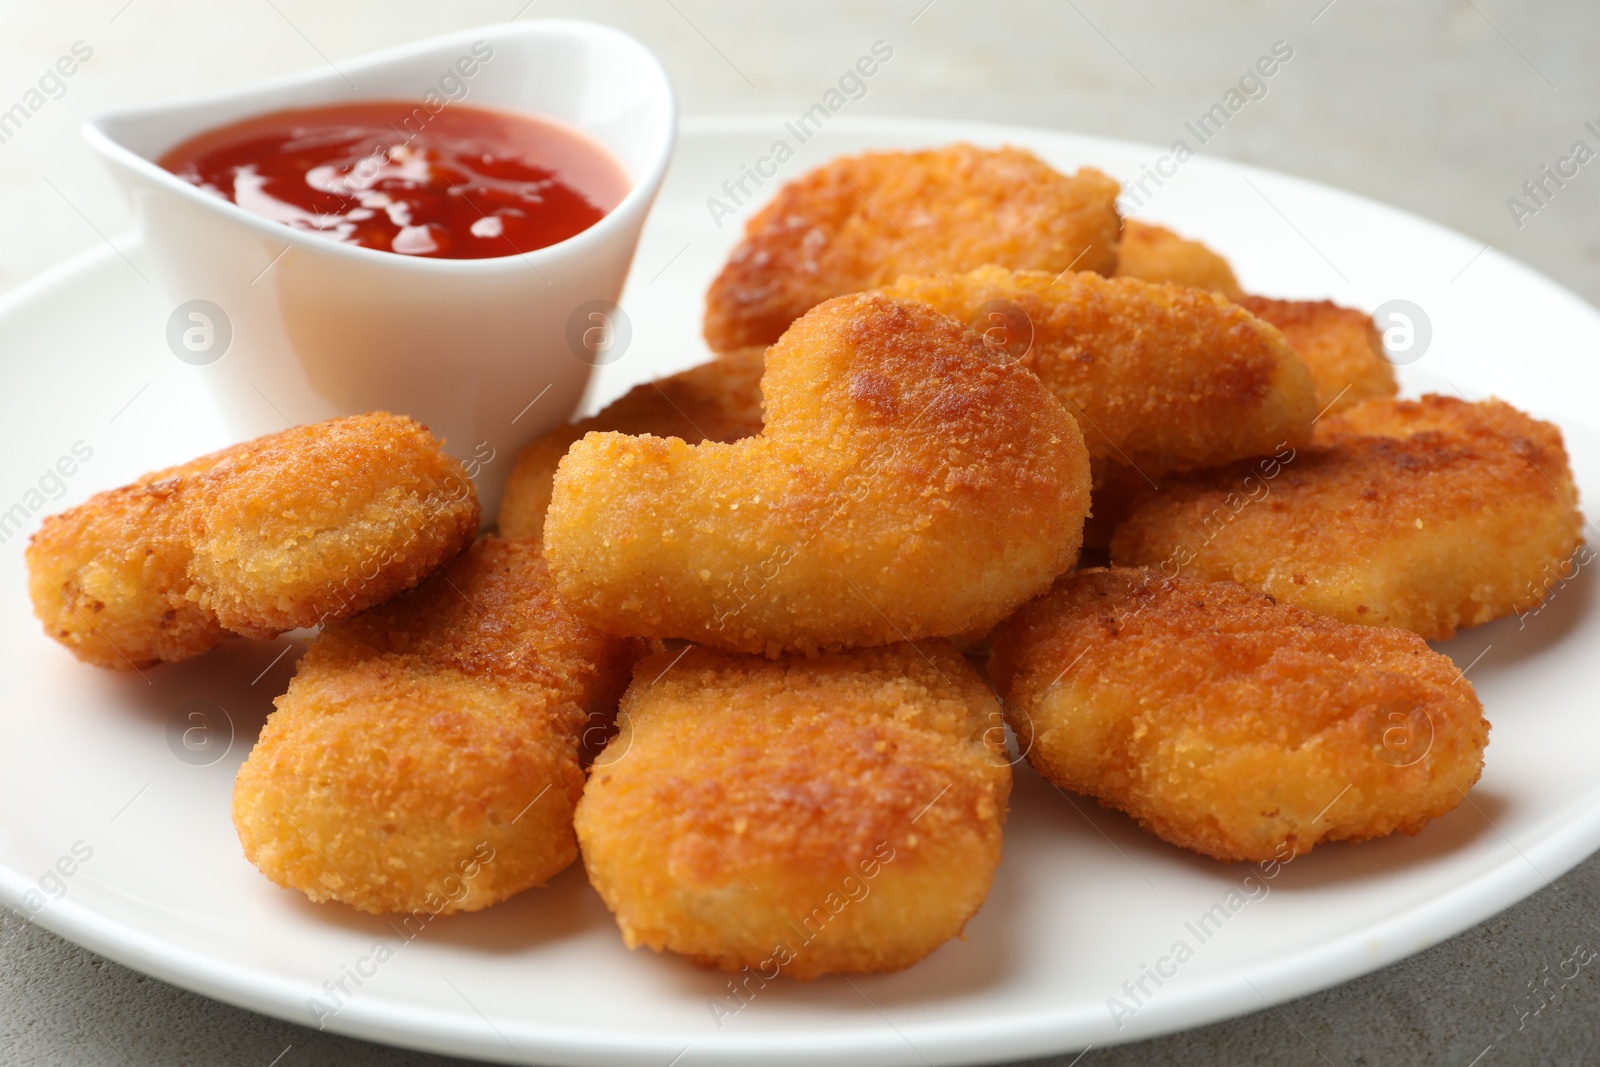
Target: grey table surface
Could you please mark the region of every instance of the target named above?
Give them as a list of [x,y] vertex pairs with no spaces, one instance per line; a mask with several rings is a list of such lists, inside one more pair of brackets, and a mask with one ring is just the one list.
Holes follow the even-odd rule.
[[[1205,150],[1344,187],[1419,213],[1485,241],[1600,303],[1600,172],[1582,171],[1534,215],[1514,218],[1506,202],[1600,120],[1600,6],[1592,0],[1215,0],[1207,5],[1170,0],[817,0],[804,4],[737,4],[715,0],[458,0],[454,3],[285,0],[95,0],[49,5],[0,2],[0,109],[11,105],[77,40],[93,47],[93,58],[0,151],[0,293],[129,227],[127,209],[76,133],[83,116],[106,106],[235,85],[457,28],[517,18],[573,16],[614,24],[656,49],[675,80],[684,114],[800,111],[873,39],[892,41],[897,60],[853,111],[1028,124],[1166,144],[1276,39],[1293,42],[1295,65]],[[1600,978],[1589,970],[1519,1029],[1516,1008],[1545,968],[1600,935],[1600,858],[1592,857],[1535,895],[1475,928],[1378,973],[1244,1017],[1130,1046],[1069,1052],[1047,1064],[1470,1064],[1600,1062]],[[0,1062],[22,1064],[442,1065],[462,1062],[328,1035],[215,1002],[125,969],[9,915],[0,916]]]

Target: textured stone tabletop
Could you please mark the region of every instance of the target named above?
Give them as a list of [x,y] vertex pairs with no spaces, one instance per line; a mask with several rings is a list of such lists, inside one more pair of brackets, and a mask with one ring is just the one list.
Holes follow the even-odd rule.
[[[237,85],[445,31],[508,19],[571,15],[610,23],[636,36],[663,57],[687,114],[800,111],[870,42],[892,41],[897,59],[852,111],[1026,124],[1167,144],[1276,40],[1292,41],[1296,61],[1204,150],[1351,189],[1463,230],[1600,303],[1600,166],[1585,167],[1552,194],[1530,201],[1521,188],[1600,123],[1600,7],[1591,0],[1302,0],[1283,2],[1147,0],[866,0],[736,4],[719,0],[456,0],[452,3],[282,0],[89,0],[57,5],[5,0],[0,8],[0,112],[26,101],[28,120],[0,126],[0,293],[128,228],[128,209],[77,133],[82,117],[109,106]],[[1587,971],[1519,1030],[1516,1009],[1542,971],[1600,935],[1600,859],[1593,857],[1528,900],[1475,928],[1381,972],[1238,1019],[1136,1045],[1064,1055],[1050,1064],[1427,1063],[1600,1063],[1600,980]],[[458,1062],[335,1037],[225,1005],[143,977],[6,914],[0,917],[0,1064],[440,1065]],[[40,99],[25,94],[80,41],[93,55]]]

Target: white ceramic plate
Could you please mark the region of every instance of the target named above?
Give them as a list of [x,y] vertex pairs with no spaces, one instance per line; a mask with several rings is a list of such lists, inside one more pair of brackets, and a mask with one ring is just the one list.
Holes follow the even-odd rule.
[[[0,524],[0,672],[0,900],[24,910],[50,896],[33,920],[127,965],[220,999],[314,1026],[307,1001],[342,979],[350,993],[326,1027],[363,1038],[506,1062],[577,1064],[900,1064],[996,1061],[1141,1038],[1257,1009],[1368,972],[1444,939],[1526,896],[1600,846],[1600,782],[1591,769],[1600,734],[1589,682],[1600,622],[1585,575],[1560,588],[1541,613],[1472,630],[1445,647],[1476,683],[1494,727],[1485,776],[1469,802],[1414,837],[1318,848],[1265,882],[1244,883],[1253,867],[1221,865],[1161,844],[1120,816],[1062,797],[1021,766],[1003,860],[990,899],[959,940],[902,975],[769,985],[718,1027],[726,980],[673,958],[628,952],[579,868],[488,912],[434,921],[407,943],[390,923],[275,888],[243,861],[228,817],[232,777],[291,668],[297,641],[237,642],[195,662],[125,675],[87,669],[42,636],[26,605],[21,535]],[[1203,158],[1189,161],[1140,212],[1206,240],[1232,258],[1248,290],[1372,306],[1410,299],[1431,319],[1432,346],[1403,373],[1407,390],[1495,391],[1562,424],[1586,500],[1600,501],[1600,439],[1571,416],[1594,395],[1600,315],[1567,291],[1473,241],[1394,210],[1301,180]],[[5,454],[0,513],[18,503],[27,526],[95,491],[232,440],[197,398],[201,368],[180,363],[163,344],[167,313],[135,271],[142,249],[133,236],[44,277],[0,306]],[[634,321],[633,347],[596,382],[594,400],[700,360],[700,298],[749,208],[716,228],[706,201],[791,134],[780,117],[690,122],[640,249],[625,303]],[[759,194],[840,152],[968,140],[1027,145],[1063,169],[1091,163],[1124,178],[1159,160],[1161,149],[1035,130],[837,116]],[[1129,1017],[1114,1020],[1107,1002],[1183,938],[1195,954]],[[177,759],[192,700],[221,707],[209,766]],[[1187,927],[1233,892],[1244,902],[1202,945]],[[46,472],[77,445],[93,453],[60,488]],[[371,959],[378,940],[395,951],[381,966]]]

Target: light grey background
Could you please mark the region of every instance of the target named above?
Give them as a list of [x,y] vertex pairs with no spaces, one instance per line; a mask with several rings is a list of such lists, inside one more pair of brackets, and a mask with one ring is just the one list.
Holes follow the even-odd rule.
[[[235,85],[449,30],[519,17],[579,16],[618,25],[657,51],[675,80],[684,114],[802,110],[874,39],[892,42],[896,57],[852,111],[1037,125],[1167,144],[1277,39],[1291,41],[1297,57],[1205,151],[1296,173],[1384,200],[1470,234],[1548,274],[1592,302],[1600,301],[1600,160],[1590,164],[1519,227],[1506,201],[1582,136],[1586,119],[1600,125],[1600,6],[1592,0],[1302,0],[1278,2],[1151,0],[816,0],[804,4],[674,0],[393,2],[285,0],[92,0],[56,4],[0,2],[0,110],[10,107],[75,40],[93,47],[93,59],[0,148],[0,293],[128,228],[128,211],[76,133],[82,117],[104,107]],[[1579,943],[1600,944],[1600,862],[1594,857],[1549,888],[1481,926],[1385,971],[1258,1014],[1135,1046],[1087,1051],[1080,1064],[1436,1064],[1589,1063],[1600,1060],[1600,980],[1587,971],[1519,1031],[1517,1005]],[[456,1062],[320,1034],[197,997],[108,962],[9,916],[0,917],[0,1064],[440,1065]]]

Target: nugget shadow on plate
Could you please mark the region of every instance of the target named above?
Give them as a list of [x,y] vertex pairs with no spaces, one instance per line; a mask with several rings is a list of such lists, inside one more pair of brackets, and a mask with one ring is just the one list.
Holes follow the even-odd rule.
[[[99,678],[118,706],[128,708],[158,730],[176,730],[177,742],[193,755],[179,759],[201,765],[215,761],[206,758],[205,748],[210,742],[201,735],[219,725],[217,718],[190,719],[190,713],[214,716],[219,709],[231,728],[231,747],[224,752],[235,770],[251,749],[277,697],[284,692],[311,631],[300,630],[269,640],[259,641],[242,638],[229,641],[194,659],[144,668],[139,672],[100,672]],[[192,726],[202,731],[185,742],[184,731]]]
[[509,899],[478,911],[431,916],[423,908],[415,918],[399,912],[375,916],[339,902],[313,903],[296,890],[276,887],[286,907],[311,923],[367,933],[395,945],[428,944],[487,955],[505,956],[585,936],[597,929],[611,927],[611,918],[588,884],[580,861],[551,878],[546,886],[527,889]]
[[614,924],[602,901],[590,887],[580,859],[550,879],[546,886],[527,889],[505,901],[479,911],[440,917],[431,923],[420,937],[459,949],[497,955],[513,954],[527,949],[587,935],[596,930],[610,931]]
[[[745,989],[746,974],[700,969],[684,958],[635,949],[633,961],[653,966],[668,995],[698,998],[723,1005],[746,1017],[738,1021],[748,1025],[750,1016],[759,1019],[763,1005],[802,1010],[853,1011],[874,1019],[878,1011],[896,1007],[921,1007],[942,999],[956,1000],[1002,986],[1014,973],[1019,917],[1022,913],[1021,878],[1008,876],[1003,862],[985,904],[968,924],[963,938],[951,939],[921,961],[899,971],[873,974],[827,975],[803,982],[781,974],[763,984],[752,967],[748,981],[757,994],[751,1000]],[[747,1000],[747,1011],[738,1010],[739,999],[729,989],[730,981]]]
[[[1144,887],[1150,880],[1134,859],[1141,854],[1156,858],[1178,855],[1206,859],[1168,844],[1141,828],[1132,818],[1117,810],[1103,806],[1096,798],[1072,792],[1053,785],[1023,758],[1015,758],[1011,815],[1008,819],[1008,848],[1016,848],[1015,841],[1020,836],[1045,835],[1070,842],[1073,847],[1098,849],[1108,844],[1121,855],[1131,883]],[[1214,868],[1226,866],[1207,859]]]
[[[979,941],[993,931],[980,931],[986,911],[995,905],[994,895],[969,925],[966,941],[952,940],[905,970],[881,974],[826,975],[804,982],[782,974],[763,982],[753,967],[748,974],[702,969],[683,957],[635,949],[627,963],[649,969],[664,995],[719,1004],[740,1017],[726,1020],[725,1026],[761,1024],[762,1009],[775,1007],[787,1012],[820,1009],[857,1012],[874,1019],[876,1008],[925,1006],[932,1001],[962,998],[1002,984],[1013,965],[1012,938],[1006,937],[1002,946]],[[746,1000],[746,1010],[738,1010],[739,996]],[[740,989],[739,995],[730,991],[729,982]],[[997,912],[995,919],[1011,922]],[[753,999],[743,983],[756,993]],[[770,1013],[765,1022],[775,1022]]]
[[[1414,837],[1401,833],[1360,842],[1338,841],[1320,843],[1314,851],[1282,867],[1273,888],[1290,891],[1318,891],[1347,884],[1358,883],[1404,869],[1430,866],[1451,854],[1469,849],[1483,837],[1500,835],[1497,825],[1511,809],[1510,800],[1481,786],[1470,791],[1468,800],[1431,822]],[[1248,873],[1253,864],[1232,864],[1240,873]]]
[[[1358,883],[1409,868],[1426,867],[1451,854],[1468,849],[1482,837],[1499,833],[1495,826],[1510,809],[1509,800],[1481,787],[1471,790],[1469,799],[1431,822],[1415,836],[1398,833],[1363,841],[1323,841],[1311,851],[1280,865],[1272,884],[1274,891],[1316,892],[1347,884]],[[1231,883],[1258,872],[1263,865],[1244,862],[1224,864],[1203,855],[1172,847],[1173,859],[1191,871],[1203,874],[1220,874]]]
[[[1550,589],[1543,604],[1520,614],[1509,615],[1480,626],[1461,631],[1451,640],[1429,643],[1435,650],[1448,656],[1458,667],[1467,668],[1486,650],[1493,647],[1474,668],[1471,675],[1478,677],[1485,668],[1497,670],[1517,665],[1525,660],[1544,655],[1571,635],[1593,611],[1596,585],[1591,572],[1599,561],[1582,548],[1578,555],[1559,572],[1551,571]],[[1586,558],[1591,561],[1572,572],[1571,567]],[[1558,573],[1570,575],[1563,582]]]
[[[1364,841],[1325,841],[1280,867],[1273,888],[1310,891],[1381,876],[1386,872],[1429,865],[1445,856],[1466,849],[1486,834],[1498,834],[1495,826],[1510,809],[1508,800],[1480,786],[1455,808],[1432,821],[1417,835],[1398,833]],[[1259,869],[1262,865],[1248,862],[1226,863],[1166,842],[1141,828],[1131,816],[1104,806],[1093,797],[1067,792],[1063,795],[1029,767],[1025,772],[1019,765],[1014,796],[1026,803],[1060,808],[1055,813],[1062,834],[1083,839],[1084,843],[1107,842],[1126,859],[1133,882],[1147,875],[1160,885],[1160,871],[1141,866],[1141,861],[1167,866],[1179,865],[1189,874],[1219,878],[1231,884]]]

